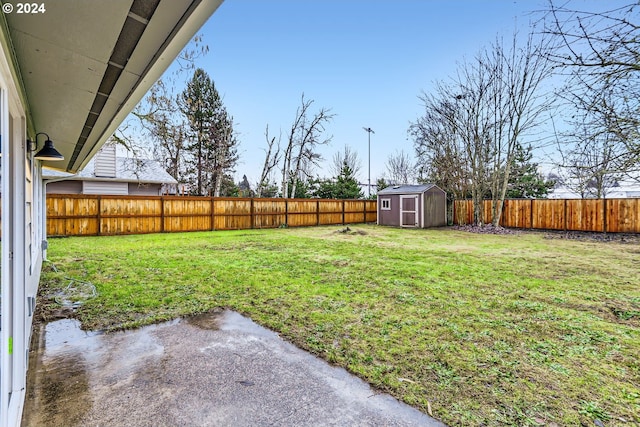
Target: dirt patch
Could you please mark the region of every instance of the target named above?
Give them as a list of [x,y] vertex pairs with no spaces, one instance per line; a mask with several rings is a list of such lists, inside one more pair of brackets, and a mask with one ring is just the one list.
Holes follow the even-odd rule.
[[352,229],[348,226],[344,228],[336,231],[336,233],[342,234],[353,235],[367,235],[368,233],[363,230],[357,229]]
[[62,308],[55,304],[48,304],[45,302],[40,301],[37,305],[34,319],[34,323],[49,323],[47,322],[63,319],[70,319],[75,317],[75,311],[70,308]]
[[587,312],[597,316],[602,319],[608,322],[628,325],[636,327],[640,325],[640,304],[629,301],[613,300],[609,300],[596,304],[572,303],[564,303],[561,307],[582,312]]
[[[74,318],[77,310],[87,300],[96,297],[96,289],[93,284],[65,277],[62,277],[54,280],[63,280],[68,284],[60,290],[53,290],[60,288],[59,283],[50,282],[44,279],[40,285],[34,318],[34,324],[45,323],[56,320]],[[51,263],[46,265],[43,269],[44,272],[51,271],[57,272],[55,265]]]
[[451,227],[453,230],[470,232],[480,234],[490,234],[503,235],[518,234],[522,233],[522,230],[518,230],[510,229],[499,226],[494,226],[489,224],[481,226],[475,225],[459,225]]
[[602,233],[592,232],[570,231],[547,231],[544,237],[547,239],[560,239],[584,241],[588,241],[608,243],[617,243],[640,244],[640,235],[627,233]]
[[450,228],[454,230],[482,234],[489,234],[504,235],[545,232],[544,239],[561,239],[582,241],[622,243],[635,244],[640,244],[640,234],[622,233],[583,232],[579,231],[532,230],[512,229],[501,227],[495,227],[491,224],[482,226],[470,225],[457,225]]
[[204,330],[219,330],[220,328],[221,317],[223,313],[223,311],[219,309],[215,309],[208,312],[203,313],[185,317],[185,320],[190,324]]

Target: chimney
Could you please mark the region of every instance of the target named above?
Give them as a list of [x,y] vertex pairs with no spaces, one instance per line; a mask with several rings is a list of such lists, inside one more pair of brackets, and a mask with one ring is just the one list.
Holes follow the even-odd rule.
[[107,141],[95,156],[94,167],[94,173],[96,177],[115,178],[116,176],[116,145]]

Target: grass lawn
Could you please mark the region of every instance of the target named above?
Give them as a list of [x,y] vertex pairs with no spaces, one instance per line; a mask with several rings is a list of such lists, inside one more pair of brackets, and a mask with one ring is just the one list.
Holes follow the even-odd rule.
[[379,388],[451,425],[593,425],[596,419],[608,426],[640,424],[640,245],[632,244],[589,242],[545,238],[544,232],[513,235],[481,235],[449,230],[409,230],[355,225],[352,234],[337,233],[338,227],[52,239],[41,283],[41,306],[53,305],[53,295],[87,293],[85,283],[95,284],[97,295],[88,299],[76,314],[86,329],[114,329],[134,327],[223,306],[236,310],[333,363],[344,367]]

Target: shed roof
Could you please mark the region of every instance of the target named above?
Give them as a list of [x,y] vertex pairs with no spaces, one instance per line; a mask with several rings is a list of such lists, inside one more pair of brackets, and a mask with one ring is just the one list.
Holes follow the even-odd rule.
[[390,186],[382,190],[377,193],[379,195],[408,194],[421,194],[434,187],[438,187],[434,184],[422,184],[420,185],[408,185]]

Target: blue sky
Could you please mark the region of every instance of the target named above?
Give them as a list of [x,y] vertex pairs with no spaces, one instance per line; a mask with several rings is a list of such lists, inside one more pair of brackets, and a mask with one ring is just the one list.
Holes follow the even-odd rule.
[[[412,141],[406,137],[409,124],[421,114],[420,93],[429,90],[435,80],[442,80],[455,73],[458,62],[475,54],[482,46],[490,43],[499,33],[510,37],[515,27],[525,33],[532,18],[530,12],[544,8],[545,1],[447,0],[226,0],[200,31],[211,52],[197,62],[214,80],[228,110],[234,117],[239,134],[241,159],[236,169],[236,177],[247,175],[252,184],[258,180],[264,158],[265,126],[269,124],[271,135],[283,130],[283,138],[294,117],[302,94],[315,101],[314,106],[330,108],[336,116],[326,130],[333,138],[330,146],[323,148],[324,168],[316,170],[317,175],[329,177],[332,154],[348,145],[358,153],[362,166],[358,177],[361,182],[367,181],[367,134],[362,127],[370,127],[376,132],[371,138],[371,182],[383,175],[387,157],[398,149],[414,155]],[[574,1],[576,8],[584,7],[585,1]],[[586,1],[588,7],[604,3]]]

